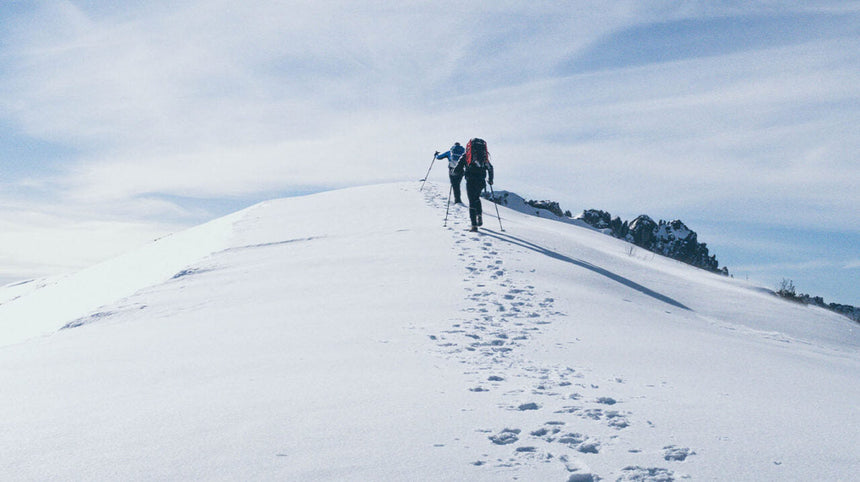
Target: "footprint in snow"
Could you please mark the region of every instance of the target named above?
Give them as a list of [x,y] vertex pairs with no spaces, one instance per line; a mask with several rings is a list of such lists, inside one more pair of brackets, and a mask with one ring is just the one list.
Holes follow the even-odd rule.
[[506,445],[514,443],[518,441],[519,439],[518,435],[521,433],[521,429],[514,429],[506,428],[496,434],[492,435],[488,437],[494,444],[501,445]]
[[622,475],[617,480],[617,482],[631,482],[635,481],[662,482],[674,482],[675,478],[673,472],[664,468],[658,468],[654,467],[644,468],[640,466],[629,466],[622,469]]
[[687,457],[688,457],[697,453],[688,448],[681,448],[674,445],[670,445],[663,448],[663,456],[665,460],[670,461],[685,461]]
[[530,403],[524,403],[519,405],[517,408],[518,411],[525,411],[538,410],[541,408],[538,404],[533,402],[528,402]]

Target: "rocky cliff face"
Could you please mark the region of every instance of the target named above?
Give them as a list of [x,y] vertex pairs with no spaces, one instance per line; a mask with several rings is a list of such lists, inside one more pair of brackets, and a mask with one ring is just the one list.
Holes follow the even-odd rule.
[[609,212],[594,209],[585,211],[576,218],[612,236],[626,240],[644,249],[711,271],[728,275],[727,267],[719,268],[717,259],[710,254],[706,244],[698,242],[697,233],[691,230],[680,220],[667,221],[661,220],[657,223],[647,215],[640,215],[631,222],[623,221],[618,217],[612,217]]
[[647,215],[640,215],[632,221],[623,221],[618,217],[612,217],[609,212],[594,209],[586,210],[574,219],[569,211],[563,211],[558,202],[545,200],[527,200],[514,193],[506,191],[495,192],[495,200],[487,193],[484,197],[512,209],[540,217],[553,219],[564,222],[582,222],[617,238],[625,240],[642,248],[710,271],[728,275],[728,268],[719,268],[717,259],[710,254],[706,244],[698,242],[697,233],[691,230],[680,220],[656,222]]

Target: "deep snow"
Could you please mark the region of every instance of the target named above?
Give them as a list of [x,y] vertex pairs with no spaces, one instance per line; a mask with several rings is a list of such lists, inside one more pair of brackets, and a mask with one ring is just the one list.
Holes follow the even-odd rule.
[[144,248],[70,276],[0,289],[0,396],[0,477],[4,480],[204,479],[209,480],[598,480],[851,480],[860,468],[860,365],[858,325],[829,311],[788,303],[742,281],[719,276],[649,253],[630,251],[627,244],[584,227],[532,217],[501,207],[503,233],[488,202],[483,234],[467,233],[467,210],[454,205],[443,229],[447,186],[409,183],[363,187],[267,202],[158,241]]

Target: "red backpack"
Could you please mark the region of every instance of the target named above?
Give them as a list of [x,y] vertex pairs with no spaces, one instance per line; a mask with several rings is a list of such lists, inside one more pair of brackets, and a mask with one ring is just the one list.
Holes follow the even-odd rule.
[[489,154],[486,143],[483,139],[477,138],[472,138],[467,145],[465,156],[466,162],[466,175],[472,177],[483,177],[489,161]]

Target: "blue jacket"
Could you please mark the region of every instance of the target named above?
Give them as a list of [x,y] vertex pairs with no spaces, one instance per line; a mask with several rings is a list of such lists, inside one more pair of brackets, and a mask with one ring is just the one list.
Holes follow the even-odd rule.
[[453,171],[466,150],[464,147],[456,143],[451,149],[447,151],[436,156],[439,160],[447,158],[449,161],[449,174],[453,173]]

